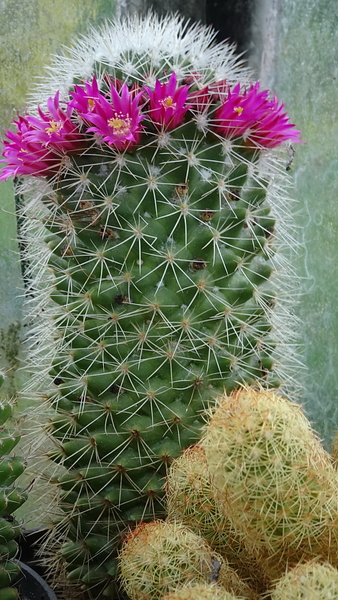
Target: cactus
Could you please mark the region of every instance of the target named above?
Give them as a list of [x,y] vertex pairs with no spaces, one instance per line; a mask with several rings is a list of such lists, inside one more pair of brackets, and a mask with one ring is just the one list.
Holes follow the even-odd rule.
[[301,600],[305,598],[308,600],[326,600],[333,599],[338,597],[338,570],[328,563],[322,564],[312,561],[303,564],[299,564],[286,573],[277,583],[276,587],[271,593],[271,600]]
[[183,454],[172,462],[167,478],[167,504],[168,520],[179,520],[196,533],[202,535],[216,551],[220,553],[238,573],[242,579],[247,580],[253,588],[259,591],[265,590],[267,585],[255,560],[254,556],[250,557],[247,548],[243,542],[242,537],[237,534],[229,518],[224,513],[215,496],[211,480],[209,475],[205,452],[201,444],[196,444],[185,450]]
[[158,521],[138,525],[125,540],[120,556],[120,568],[122,584],[131,600],[150,600],[160,598],[169,591],[190,583],[206,583],[214,579],[218,580],[221,572],[221,583],[224,589],[249,600],[256,600],[257,596],[238,576],[222,557],[214,552],[205,540],[178,522]]
[[178,589],[165,595],[161,600],[236,600],[237,597],[216,585],[212,584],[197,584],[195,585],[189,585]]
[[190,582],[207,583],[212,575],[214,566],[213,553],[209,545],[199,536],[189,530],[179,523],[160,521],[156,521],[139,525],[132,531],[123,544],[120,556],[120,568],[122,584],[131,600],[154,600],[160,598],[169,591]]
[[286,340],[292,339],[282,284],[269,277],[278,270],[279,280],[288,266],[279,251],[288,238],[281,216],[286,212],[281,159],[274,149],[286,140],[299,142],[299,135],[276,99],[249,81],[249,75],[228,44],[214,44],[215,32],[199,25],[188,28],[178,16],[159,19],[151,15],[113,23],[84,39],[65,56],[59,56],[33,99],[40,108],[15,121],[16,132],[7,132],[1,180],[13,175],[23,177],[26,258],[30,265],[32,314],[35,320],[30,339],[31,373],[26,395],[36,395],[42,414],[52,415],[44,427],[55,447],[49,456],[61,469],[51,478],[58,487],[64,518],[58,531],[68,539],[59,552],[68,565],[69,578],[90,589],[93,597],[113,594],[117,549],[126,525],[164,516],[163,486],[168,464],[200,436],[204,411],[219,393],[258,379],[267,386],[288,380],[287,364],[283,372],[281,358],[288,354]]
[[[12,430],[5,427],[6,421],[12,417],[12,409],[9,403],[2,400],[0,402],[0,600],[16,600],[19,596],[16,588],[12,586],[20,572],[20,567],[14,560],[18,552],[18,545],[15,539],[20,534],[20,529],[13,517],[12,513],[23,504],[27,496],[15,483],[17,478],[23,473],[26,464],[22,458],[10,454],[19,441],[20,437]],[[0,388],[4,379],[4,374],[0,372]]]
[[243,536],[243,541],[261,564],[271,578],[281,576],[288,564],[320,556],[337,565],[338,533],[338,513],[337,476],[328,453],[324,450],[299,406],[269,390],[257,391],[249,388],[240,390],[223,399],[209,422],[203,444],[213,484],[224,511],[228,516],[237,532]]

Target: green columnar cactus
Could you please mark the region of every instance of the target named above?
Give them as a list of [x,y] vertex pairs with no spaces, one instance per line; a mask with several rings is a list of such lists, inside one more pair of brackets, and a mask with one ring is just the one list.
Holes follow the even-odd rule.
[[242,534],[243,540],[271,578],[281,576],[288,564],[320,556],[337,566],[338,534],[338,515],[337,474],[332,465],[331,458],[322,447],[299,406],[267,390],[257,391],[247,388],[224,398],[210,420],[203,443],[213,484],[224,511],[231,520],[237,532]]
[[7,163],[0,177],[27,176],[24,186],[27,257],[31,265],[34,326],[32,330],[30,353],[34,374],[26,389],[30,396],[40,390],[38,399],[56,410],[45,429],[56,447],[49,455],[65,472],[55,477],[65,517],[60,529],[68,539],[61,549],[71,580],[110,596],[116,571],[116,550],[126,525],[164,515],[163,484],[168,464],[200,436],[203,412],[219,393],[258,379],[265,385],[277,385],[283,371],[280,362],[287,352],[285,341],[290,338],[283,298],[282,286],[268,283],[273,272],[283,275],[286,262],[276,250],[288,239],[281,218],[285,213],[281,171],[283,163],[273,150],[284,140],[300,141],[277,100],[251,83],[229,44],[213,44],[215,33],[198,25],[187,28],[178,17],[158,20],[154,15],[111,24],[81,41],[67,56],[59,57],[35,97],[40,109],[15,121],[16,133],[8,132],[3,154]]
[[[11,514],[24,503],[28,495],[14,484],[16,480],[23,472],[25,467],[25,463],[23,459],[19,457],[10,455],[10,454],[19,441],[20,437],[12,430],[5,427],[6,421],[12,417],[12,410],[10,404],[1,400],[0,403],[0,600],[17,600],[18,594],[16,588],[12,586],[20,571],[19,565],[13,560],[16,556],[18,551],[18,545],[15,539],[19,534],[20,531]],[[0,388],[5,377],[0,372]]]
[[271,593],[271,600],[302,600],[306,598],[306,600],[320,600],[333,599],[338,597],[338,570],[328,563],[322,564],[313,561],[298,565],[286,573],[277,583],[276,587]]

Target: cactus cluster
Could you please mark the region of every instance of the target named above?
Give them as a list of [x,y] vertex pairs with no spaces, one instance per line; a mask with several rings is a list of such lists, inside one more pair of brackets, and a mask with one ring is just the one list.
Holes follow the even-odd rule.
[[[13,512],[25,502],[27,494],[16,485],[16,480],[23,472],[25,468],[25,461],[20,457],[10,454],[18,443],[20,438],[13,429],[7,428],[6,423],[12,416],[12,409],[9,403],[2,400],[0,402],[0,600],[17,600],[18,596],[18,592],[16,588],[12,586],[20,572],[20,568],[17,562],[14,560],[18,552],[18,545],[15,539],[20,534],[20,529],[13,517]],[[4,375],[0,372],[0,388],[4,379]]]
[[[191,586],[203,586],[195,597],[208,598],[209,585],[212,581],[216,597],[224,589],[237,597],[254,599],[266,597],[275,600],[300,600],[304,598],[330,600],[337,596],[338,478],[330,456],[322,447],[300,407],[271,390],[255,388],[238,390],[220,399],[207,424],[201,442],[189,448],[171,464],[167,480],[168,516],[167,522],[144,524],[139,532],[137,527],[125,541],[120,557],[123,585],[133,599],[142,598],[143,590],[137,574],[147,572],[146,581],[156,587],[153,596],[165,597],[165,586],[155,575],[163,563],[169,597],[189,597]],[[182,553],[189,556],[180,538],[184,531],[186,536],[195,536],[195,547],[202,548],[205,542],[218,565],[207,581],[202,569],[188,582],[190,571],[183,565]],[[234,571],[226,560],[227,555],[231,558]],[[172,564],[177,568],[174,575]]]
[[274,149],[286,141],[299,142],[299,134],[276,99],[253,83],[228,44],[214,44],[215,32],[200,26],[187,27],[177,16],[160,20],[151,15],[110,24],[82,41],[66,55],[58,58],[34,100],[39,107],[15,121],[16,132],[7,132],[1,179],[23,176],[26,204],[23,213],[28,276],[31,280],[29,300],[34,321],[30,335],[31,375],[25,393],[36,396],[44,428],[53,445],[48,457],[57,465],[52,480],[59,490],[62,516],[58,529],[62,541],[59,554],[66,563],[70,580],[77,582],[94,597],[114,595],[119,543],[128,525],[164,516],[164,479],[171,461],[200,437],[205,411],[221,393],[259,380],[264,387],[288,383],[287,372],[282,370],[281,358],[288,354],[286,340],[293,339],[280,280],[287,266],[280,250],[289,237],[282,224],[287,202],[282,191],[282,160]]
[[203,444],[216,496],[243,541],[261,564],[264,571],[272,578],[281,577],[288,564],[320,556],[337,566],[338,546],[338,517],[337,474],[333,467],[330,455],[324,450],[299,405],[269,391],[264,390],[258,391],[246,388],[223,398],[210,420]]

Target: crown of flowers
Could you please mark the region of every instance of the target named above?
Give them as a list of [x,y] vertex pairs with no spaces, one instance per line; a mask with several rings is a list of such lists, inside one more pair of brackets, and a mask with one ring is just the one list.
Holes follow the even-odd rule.
[[47,100],[47,112],[38,107],[38,116],[20,116],[14,122],[16,132],[7,129],[1,161],[6,163],[0,175],[0,180],[24,175],[43,176],[53,176],[65,162],[65,157],[86,152],[93,144],[109,147],[116,152],[133,152],[144,143],[143,138],[150,134],[168,132],[180,127],[185,121],[194,120],[198,130],[221,139],[241,139],[246,146],[258,148],[274,148],[285,141],[300,142],[300,133],[289,120],[283,104],[279,104],[276,97],[271,99],[268,91],[261,91],[259,82],[243,90],[239,84],[231,88],[226,81],[214,82],[198,90],[198,74],[191,80],[179,85],[175,71],[168,76],[166,82],[156,80],[154,88],[134,84],[131,88],[121,80],[105,78],[102,90],[96,78],[73,87],[68,101],[60,102],[59,92]]

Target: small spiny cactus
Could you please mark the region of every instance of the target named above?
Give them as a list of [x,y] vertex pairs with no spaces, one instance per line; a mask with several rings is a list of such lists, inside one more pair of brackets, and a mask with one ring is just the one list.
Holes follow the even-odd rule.
[[153,600],[161,598],[167,592],[188,583],[207,583],[212,576],[215,562],[213,551],[203,538],[194,533],[179,523],[160,521],[156,521],[138,525],[130,534],[123,545],[120,557],[120,569],[122,585],[131,600]]
[[337,475],[330,458],[320,444],[299,406],[268,390],[257,390],[246,388],[224,397],[209,422],[203,443],[212,480],[218,498],[236,530],[243,536],[243,541],[257,557],[270,577],[280,577],[288,563],[320,556],[337,565],[338,535],[338,514]]
[[214,549],[222,555],[234,569],[256,589],[262,590],[266,587],[266,583],[254,558],[250,556],[241,536],[237,534],[228,516],[224,514],[215,494],[209,474],[204,448],[200,444],[196,444],[185,450],[182,455],[174,460],[170,467],[167,478],[167,502],[168,520],[174,519],[180,521],[193,531],[206,539]]
[[271,593],[271,600],[335,600],[338,596],[338,570],[328,563],[322,564],[313,561],[298,565],[287,572],[277,583],[275,588]]

